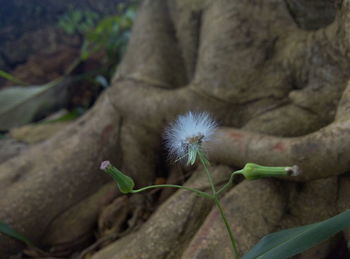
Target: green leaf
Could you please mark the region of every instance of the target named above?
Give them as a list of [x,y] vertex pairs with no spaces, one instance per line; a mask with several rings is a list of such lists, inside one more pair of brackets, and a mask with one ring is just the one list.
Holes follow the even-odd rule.
[[300,227],[293,228],[273,233],[266,236],[259,241],[242,259],[281,259],[290,257],[306,250],[329,238],[350,225],[350,210],[348,210],[324,221]]
[[37,116],[44,115],[49,111],[59,107],[65,102],[66,96],[66,90],[69,80],[64,80],[60,79],[41,86],[11,87],[0,90],[0,130],[7,130],[11,128],[20,126],[33,121]]
[[132,21],[134,20],[136,16],[136,12],[134,8],[130,8],[126,11],[125,16],[128,18]]
[[66,113],[58,118],[50,120],[46,120],[42,122],[41,123],[41,124],[46,123],[51,123],[64,122],[74,120],[76,119],[83,114],[84,111],[81,109],[77,109],[79,108],[75,109],[74,110],[67,113]]
[[83,15],[81,11],[73,11],[71,15],[72,15],[72,20],[77,23],[79,23],[83,17]]
[[25,243],[29,246],[33,246],[33,243],[27,238],[13,229],[11,226],[5,223],[0,221],[0,233],[1,233],[8,236],[16,239]]
[[0,77],[1,77],[13,82],[13,83],[21,85],[26,85],[28,84],[24,82],[19,79],[18,79],[12,75],[2,70],[0,70]]

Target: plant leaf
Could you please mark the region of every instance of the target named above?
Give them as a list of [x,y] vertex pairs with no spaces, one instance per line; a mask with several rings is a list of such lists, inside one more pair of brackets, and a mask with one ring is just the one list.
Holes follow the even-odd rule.
[[11,226],[5,223],[0,221],[0,233],[1,233],[8,236],[16,239],[25,243],[29,246],[33,246],[33,243],[27,238],[13,229]]
[[11,81],[16,84],[22,85],[26,85],[28,84],[10,74],[2,70],[0,70],[0,77],[1,77],[7,80]]
[[53,109],[60,106],[64,103],[66,94],[66,87],[68,84],[68,80],[59,79],[41,86],[13,87],[6,88],[0,91],[0,130],[7,130],[11,128],[23,125],[32,121],[38,116],[43,115]]
[[38,124],[42,124],[53,123],[62,122],[71,121],[76,119],[84,113],[84,110],[80,108],[77,108],[69,112],[64,113],[64,114],[57,118],[53,119],[46,120],[46,119],[42,121],[37,123]]
[[255,258],[260,259],[280,259],[287,258],[302,252],[329,238],[350,225],[350,210],[348,210],[324,221],[304,226],[284,230],[270,234],[262,238],[247,254],[242,257],[242,259],[251,259]]

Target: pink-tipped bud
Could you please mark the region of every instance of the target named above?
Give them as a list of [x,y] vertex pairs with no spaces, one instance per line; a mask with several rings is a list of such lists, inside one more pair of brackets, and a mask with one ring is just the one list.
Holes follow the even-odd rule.
[[298,166],[295,165],[290,167],[286,167],[262,166],[252,163],[247,163],[243,169],[235,172],[236,173],[243,174],[247,180],[253,180],[261,178],[269,177],[284,176],[295,176],[300,175],[301,171]]
[[104,171],[106,173],[113,177],[113,178],[116,182],[120,191],[123,193],[130,193],[132,192],[135,185],[135,184],[132,178],[126,175],[125,175],[110,163],[110,161],[103,161],[100,166],[100,169]]
[[301,169],[296,165],[295,165],[291,167],[286,167],[285,171],[286,170],[288,174],[288,175],[293,176],[297,176],[301,174]]
[[104,171],[105,170],[109,167],[112,166],[110,162],[111,161],[106,160],[108,161],[103,161],[100,166],[100,169]]

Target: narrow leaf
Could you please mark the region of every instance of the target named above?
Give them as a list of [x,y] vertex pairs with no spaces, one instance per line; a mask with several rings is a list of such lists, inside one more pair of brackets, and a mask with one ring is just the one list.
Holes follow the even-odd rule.
[[281,259],[290,257],[306,250],[329,238],[350,225],[350,210],[348,210],[324,221],[300,227],[293,228],[273,233],[266,236],[259,241],[242,259]]
[[33,246],[32,242],[27,238],[13,229],[11,226],[5,223],[0,221],[0,233],[1,233],[8,236],[16,239],[25,243],[29,246]]
[[16,84],[22,85],[26,85],[28,84],[10,74],[2,70],[0,70],[0,77],[1,77],[7,80],[11,81]]
[[39,86],[15,87],[5,88],[0,91],[0,130],[7,130],[11,128],[21,126],[32,121],[41,114],[44,114],[51,110],[61,107],[65,101],[66,97],[66,90],[69,80],[58,79],[47,84]]

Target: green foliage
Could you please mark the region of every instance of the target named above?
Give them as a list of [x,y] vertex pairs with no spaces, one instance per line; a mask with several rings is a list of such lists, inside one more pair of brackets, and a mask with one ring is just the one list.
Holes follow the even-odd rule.
[[80,34],[82,35],[94,28],[94,27],[100,18],[99,14],[96,13],[88,10],[75,10],[71,7],[70,10],[59,18],[58,23],[58,27],[62,28],[67,34]]
[[33,121],[37,115],[53,108],[64,102],[65,96],[65,91],[62,91],[64,86],[67,85],[68,79],[66,80],[60,78],[44,85],[20,87],[13,87],[2,89],[0,92],[0,129],[5,131],[15,127],[17,127]]
[[110,62],[115,63],[119,62],[125,50],[125,48],[129,39],[130,31],[135,17],[136,11],[136,5],[128,5],[128,6],[120,4],[118,7],[118,15],[107,17],[101,20],[93,30],[88,31],[85,35],[85,39],[81,53],[81,57],[84,61],[92,54],[97,52],[104,51],[108,58]]
[[281,259],[290,257],[304,251],[329,238],[345,228],[350,226],[350,210],[348,210],[324,221],[300,227],[293,228],[273,233],[266,236],[259,241],[242,259],[253,259],[257,258],[262,259]]
[[16,239],[23,242],[29,246],[33,246],[32,242],[27,238],[13,229],[11,226],[5,223],[0,221],[0,233],[1,233],[8,236]]
[[74,120],[81,116],[84,112],[85,111],[81,108],[77,108],[73,110],[59,117],[60,118],[44,121],[41,123],[51,123],[64,122]]
[[120,61],[125,51],[129,38],[132,25],[136,15],[136,9],[138,0],[130,1],[126,4],[121,3],[117,5],[116,15],[110,16],[103,18],[99,15],[90,11],[70,10],[59,19],[58,26],[62,28],[66,33],[82,35],[83,39],[80,56],[80,61],[85,61],[95,54],[103,55],[100,59],[103,63],[104,70],[97,75],[95,79],[96,83],[100,84],[104,87],[109,86],[109,81],[114,71],[116,66]]
[[7,80],[11,81],[16,84],[21,85],[26,85],[26,83],[17,78],[10,74],[2,70],[0,70],[0,77],[1,77]]

